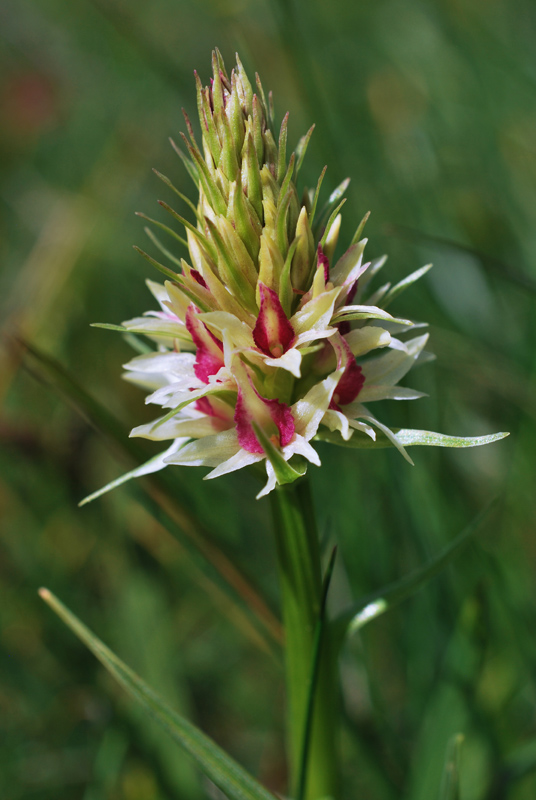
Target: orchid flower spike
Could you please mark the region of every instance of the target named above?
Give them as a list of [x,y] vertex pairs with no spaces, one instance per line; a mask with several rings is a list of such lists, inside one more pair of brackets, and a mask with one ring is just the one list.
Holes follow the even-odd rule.
[[167,450],[93,495],[89,500],[127,479],[173,465],[210,466],[209,479],[254,464],[265,464],[267,482],[258,497],[303,475],[308,463],[321,464],[312,442],[318,438],[353,447],[395,446],[411,464],[405,447],[409,444],[467,445],[485,443],[504,434],[465,440],[421,431],[393,431],[376,419],[367,405],[380,400],[411,400],[423,396],[420,392],[398,385],[411,368],[429,358],[424,349],[429,336],[419,331],[424,325],[392,316],[386,309],[394,298],[429,270],[425,266],[391,288],[390,283],[371,293],[369,284],[386,260],[364,261],[363,220],[345,253],[334,259],[341,222],[341,199],[348,180],[334,191],[321,211],[317,209],[324,169],[314,190],[298,194],[296,182],[313,128],[300,141],[295,151],[287,158],[287,115],[276,133],[270,94],[267,102],[259,77],[253,88],[237,55],[236,67],[228,75],[219,51],[213,52],[213,76],[208,87],[195,74],[201,141],[185,114],[188,136],[182,135],[182,149],[173,143],[200,195],[196,207],[164,176],[156,173],[189,207],[189,220],[161,201],[169,215],[185,229],[185,239],[159,221],[153,223],[188,248],[188,261],[173,255],[149,229],[150,238],[173,266],[166,266],[140,251],[168,279],[162,284],[147,282],[160,308],[123,323],[121,330],[148,337],[155,347],[125,364],[126,378],[151,392],[145,400],[164,409],[159,419],[135,428],[130,435],[172,442]]

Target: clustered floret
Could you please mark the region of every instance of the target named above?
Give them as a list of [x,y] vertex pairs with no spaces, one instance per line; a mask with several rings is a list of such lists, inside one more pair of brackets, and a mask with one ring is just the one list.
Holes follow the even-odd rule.
[[[325,169],[314,191],[306,190],[300,202],[295,183],[313,128],[286,161],[288,113],[284,118],[276,146],[271,95],[267,104],[259,77],[255,94],[239,59],[229,77],[217,50],[214,54],[211,86],[203,87],[196,73],[198,109],[202,140],[200,149],[188,117],[184,151],[175,146],[200,193],[197,208],[175,189],[195,213],[195,226],[162,201],[161,205],[185,227],[190,260],[171,258],[181,269],[176,272],[141,252],[169,278],[163,285],[147,281],[161,309],[123,323],[124,330],[147,335],[156,345],[156,351],[133,358],[126,366],[126,378],[152,391],[145,401],[162,407],[166,413],[155,421],[135,428],[130,435],[173,442],[169,448],[144,468],[146,473],[170,464],[209,466],[209,479],[264,460],[268,479],[259,497],[304,473],[307,463],[321,464],[311,441],[323,431],[338,432],[342,444],[357,431],[374,440],[378,429],[410,460],[396,435],[374,417],[364,404],[382,399],[415,399],[423,394],[396,384],[422,356],[427,334],[403,342],[393,334],[411,329],[411,321],[391,317],[384,306],[426,270],[419,270],[399,285],[368,294],[369,283],[386,259],[363,263],[366,239],[360,239],[363,222],[345,253],[333,263],[341,219],[341,198],[348,181],[335,190],[322,210],[316,210]],[[170,254],[152,233],[151,238],[169,258]],[[180,239],[177,233],[158,222],[158,226]]]

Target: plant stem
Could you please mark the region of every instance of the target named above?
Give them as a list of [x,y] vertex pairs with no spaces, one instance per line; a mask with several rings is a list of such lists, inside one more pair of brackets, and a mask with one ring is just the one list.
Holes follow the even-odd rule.
[[[319,800],[323,798],[336,798],[338,793],[337,742],[336,729],[337,683],[335,678],[336,660],[330,651],[328,635],[324,638],[316,682],[314,702],[309,703],[315,646],[315,633],[320,619],[322,600],[322,584],[320,556],[314,511],[307,478],[295,483],[279,487],[271,494],[279,570],[283,620],[285,631],[285,656],[287,699],[287,728],[290,790],[292,798],[301,794],[302,800]],[[306,772],[300,781],[302,751],[305,735],[308,741],[308,759]],[[304,734],[308,718],[311,729]]]

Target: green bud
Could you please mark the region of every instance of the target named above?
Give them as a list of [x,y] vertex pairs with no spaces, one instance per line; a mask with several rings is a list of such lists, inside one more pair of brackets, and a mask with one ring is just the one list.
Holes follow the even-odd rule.
[[249,254],[255,263],[258,263],[258,258],[260,246],[260,236],[262,231],[262,227],[259,221],[256,213],[243,192],[240,184],[235,181],[230,184],[228,211],[228,215],[247,249]]
[[291,279],[293,288],[299,291],[307,291],[309,279],[315,254],[313,237],[306,209],[302,207],[296,227],[296,237],[298,237],[298,242],[292,263],[291,272]]

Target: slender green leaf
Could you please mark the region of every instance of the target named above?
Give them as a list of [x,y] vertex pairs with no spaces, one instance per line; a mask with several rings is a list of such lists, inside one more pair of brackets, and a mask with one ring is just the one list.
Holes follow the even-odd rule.
[[327,170],[327,164],[323,169],[318,179],[309,215],[309,222],[312,226],[315,217],[320,191],[325,174]]
[[148,226],[144,227],[144,231],[151,240],[156,247],[173,263],[181,269],[181,262],[179,258],[178,258],[165,247],[160,240]]
[[311,672],[304,727],[303,742],[302,747],[296,800],[304,800],[307,784],[308,766],[312,728],[314,721],[314,707],[326,625],[326,612],[327,600],[337,553],[337,547],[334,547],[327,567],[323,582],[321,602],[319,616],[315,631]]
[[274,795],[267,790],[210,738],[168,706],[143,680],[126,665],[100,640],[59,600],[48,589],[42,588],[39,592],[41,597],[91,651],[110,673],[150,716],[159,722],[173,739],[193,758],[204,773],[217,786],[232,800],[274,800]]
[[305,157],[306,153],[315,125],[313,124],[306,134],[300,138],[297,146],[295,151],[297,160],[296,169],[296,175],[298,175]]
[[399,580],[363,598],[337,618],[336,623],[339,634],[352,633],[364,627],[367,623],[393,608],[416,593],[449,564],[463,549],[485,521],[497,500],[493,500],[460,534],[437,555],[420,568]]
[[252,426],[255,434],[274,470],[277,480],[280,485],[291,483],[301,477],[305,473],[306,467],[300,471],[293,468],[284,458],[280,451],[265,434],[259,425],[252,421]]
[[176,272],[158,262],[148,254],[140,248],[134,244],[133,248],[153,266],[170,280],[175,282],[179,276]]
[[401,281],[389,289],[383,300],[382,307],[385,308],[401,293],[426,274],[431,269],[432,265],[431,263],[420,268],[409,275]]
[[446,758],[439,797],[439,800],[459,800],[460,795],[459,765],[461,748],[464,738],[463,734],[459,733],[452,737],[448,744]]
[[[508,436],[509,432],[504,432],[474,437],[465,437],[451,436],[439,433],[414,429],[400,429],[392,428],[393,432],[404,447],[413,446],[433,446],[458,448],[479,446],[489,444],[500,440]],[[380,431],[376,432],[376,439],[374,440],[366,434],[355,430],[350,440],[345,441],[337,431],[332,432],[321,428],[314,439],[324,441],[346,447],[360,449],[381,449],[395,446],[392,441]]]
[[350,246],[357,244],[360,240],[365,226],[367,221],[370,216],[370,210],[364,216],[359,224],[353,237]]

